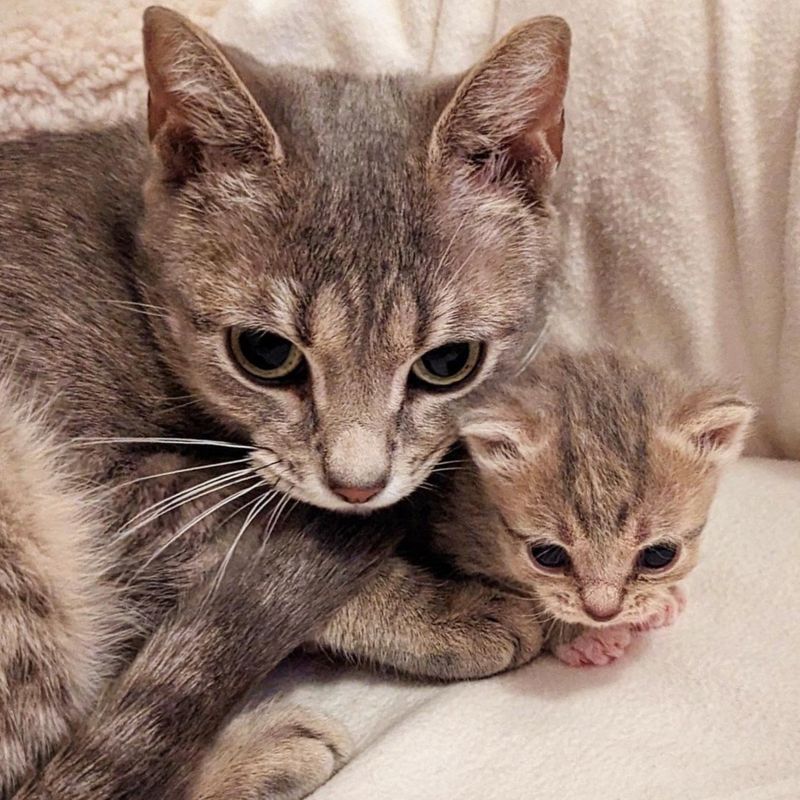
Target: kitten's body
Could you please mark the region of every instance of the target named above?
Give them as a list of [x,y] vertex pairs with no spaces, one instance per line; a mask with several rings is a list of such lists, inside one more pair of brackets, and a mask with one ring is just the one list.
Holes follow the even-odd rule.
[[[495,599],[503,625],[494,632],[496,672],[532,658],[544,644],[570,663],[604,662],[619,654],[633,631],[666,624],[683,605],[677,585],[696,565],[700,540],[722,465],[738,456],[753,411],[750,406],[724,387],[697,385],[624,355],[606,351],[577,354],[550,347],[518,380],[471,397],[459,423],[472,457],[448,466],[411,552],[430,552],[434,571],[422,561],[418,569],[400,560],[387,560],[375,581],[330,621],[322,640],[332,649],[416,674],[461,678],[485,675],[491,659],[470,637],[460,641],[458,628],[440,623],[465,617],[470,606],[485,609]],[[662,544],[676,547],[675,561],[659,571],[638,566],[637,559],[648,548]],[[558,547],[568,558],[562,566],[552,569],[538,567],[531,548]],[[451,580],[444,584],[434,576],[443,569]]]
[[[0,420],[0,635],[8,642],[22,629],[33,637],[0,657],[0,793],[3,800],[77,728],[75,738],[20,797],[101,798],[173,796],[188,776],[174,765],[190,766],[246,687],[353,594],[404,520],[330,518],[301,509],[280,524],[266,548],[241,523],[270,531],[290,497],[341,511],[370,510],[399,500],[421,482],[455,437],[449,406],[475,385],[513,372],[545,321],[542,312],[557,262],[548,184],[558,159],[569,34],[562,22],[547,19],[517,30],[459,85],[409,78],[368,80],[294,70],[263,70],[238,53],[228,53],[170,11],[153,10],[146,19],[145,42],[151,92],[149,121],[101,131],[47,136],[0,145],[0,335],[7,383]],[[70,481],[101,488],[99,519],[73,520],[76,496],[56,480],[45,500],[59,523],[39,525],[32,489],[43,466],[20,456],[15,426],[31,396],[46,399],[44,414],[23,440],[22,450],[86,440],[71,464]],[[242,326],[274,333],[302,347],[313,379],[286,389],[249,380],[225,348],[227,332]],[[429,348],[479,336],[485,355],[458,392],[426,392],[406,384],[410,368]],[[87,559],[119,588],[110,604],[117,644],[84,670],[104,637],[51,567],[83,573]],[[101,707],[86,719],[103,681],[153,630],[157,632]],[[355,509],[346,492],[380,483],[367,502]],[[331,546],[324,528],[352,533],[352,545]],[[93,573],[83,596],[108,591]],[[283,733],[300,740],[314,737],[297,724]],[[248,512],[231,521],[228,512],[259,497]],[[208,576],[225,578],[213,593],[203,582]],[[238,544],[230,570],[222,559]],[[58,543],[74,529],[69,550]],[[201,443],[224,438],[231,448]],[[45,595],[53,614],[41,615]]]

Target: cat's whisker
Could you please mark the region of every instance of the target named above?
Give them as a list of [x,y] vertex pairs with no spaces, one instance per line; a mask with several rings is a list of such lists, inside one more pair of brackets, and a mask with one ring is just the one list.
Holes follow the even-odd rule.
[[209,592],[209,597],[211,597],[219,587],[223,581],[226,570],[242,537],[254,519],[279,493],[274,490],[270,490],[261,495],[255,505],[251,508],[227,552],[216,575]]
[[[118,534],[119,539],[126,538],[138,530],[154,521],[165,514],[178,508],[186,503],[199,499],[211,493],[245,481],[257,477],[249,468],[205,481],[188,489],[170,496],[152,505],[135,515]],[[142,515],[147,515],[142,519]]]
[[528,350],[522,358],[521,365],[515,374],[515,378],[522,374],[543,346],[551,323],[551,318],[548,317],[538,335]]
[[218,462],[206,465],[201,465],[156,473],[155,474],[143,476],[123,482],[112,487],[110,491],[113,491],[142,482],[159,478],[185,473],[209,469],[216,469],[225,466],[241,464],[249,462],[249,457],[245,458]]
[[255,483],[217,502],[185,524],[164,544],[155,551],[133,575],[131,581],[134,579],[156,559],[193,527],[219,509],[225,506],[260,486],[265,484],[260,480]]
[[[262,551],[274,530],[282,513],[292,498],[289,494],[284,494],[279,501],[273,511],[264,534],[263,540],[259,549]],[[299,503],[299,500],[295,500],[293,508]]]
[[437,272],[442,268],[447,257],[458,235],[461,231],[467,219],[466,215],[462,216],[441,256],[437,265]]
[[169,319],[169,311],[166,307],[141,302],[118,300],[106,299],[100,301],[106,304],[112,305],[127,309],[139,314],[165,319]]
[[163,437],[75,437],[70,443],[81,445],[112,444],[156,444],[179,445],[213,446],[234,449],[239,449],[251,451],[259,449],[251,445],[236,444],[219,440]]

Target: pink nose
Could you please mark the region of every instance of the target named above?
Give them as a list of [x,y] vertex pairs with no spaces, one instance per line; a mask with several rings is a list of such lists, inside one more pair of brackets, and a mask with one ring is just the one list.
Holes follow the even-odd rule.
[[598,607],[585,603],[584,605],[584,609],[587,615],[592,619],[598,622],[606,622],[611,620],[619,614],[621,609],[619,607],[611,608],[602,606]]
[[362,504],[367,502],[378,494],[384,487],[384,482],[369,486],[335,486],[331,487],[335,494],[339,496],[347,502],[353,504]]

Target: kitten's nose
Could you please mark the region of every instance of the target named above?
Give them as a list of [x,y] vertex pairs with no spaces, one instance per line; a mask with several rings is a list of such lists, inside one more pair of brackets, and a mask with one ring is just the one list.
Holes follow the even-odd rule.
[[587,604],[584,605],[584,610],[590,618],[598,622],[607,622],[615,618],[620,612],[620,608],[614,608],[610,609],[601,607],[597,608]]
[[331,486],[331,488],[336,494],[349,503],[354,504],[362,504],[367,502],[378,494],[385,486],[386,482],[381,482],[367,486]]

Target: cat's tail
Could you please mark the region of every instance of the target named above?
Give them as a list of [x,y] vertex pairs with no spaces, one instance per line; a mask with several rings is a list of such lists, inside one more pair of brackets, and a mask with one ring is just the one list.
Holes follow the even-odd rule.
[[114,625],[114,598],[99,576],[102,570],[95,549],[101,523],[90,513],[86,495],[72,485],[69,466],[44,420],[44,413],[25,401],[7,379],[0,379],[0,800],[7,799],[26,776],[45,761],[94,702],[109,672],[107,640]]

